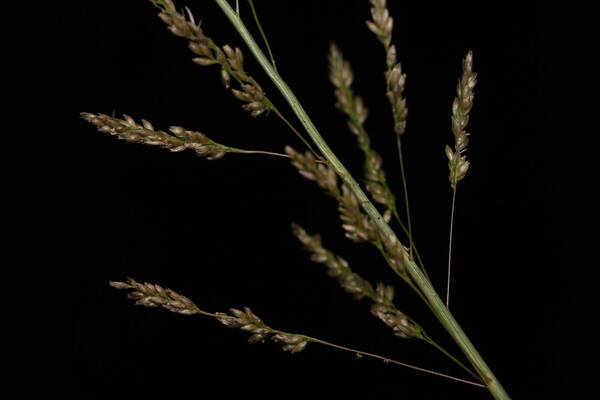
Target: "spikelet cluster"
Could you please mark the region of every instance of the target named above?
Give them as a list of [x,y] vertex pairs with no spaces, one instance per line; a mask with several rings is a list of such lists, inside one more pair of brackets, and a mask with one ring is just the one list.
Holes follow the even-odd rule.
[[231,148],[214,142],[201,132],[187,130],[178,126],[174,126],[170,127],[171,134],[155,129],[151,123],[142,119],[140,124],[128,115],[124,115],[122,119],[103,114],[81,113],[81,117],[88,122],[96,126],[100,132],[104,132],[123,140],[134,143],[138,143],[165,148],[173,152],[179,152],[188,149],[192,150],[198,155],[206,158],[210,160],[215,160],[224,156]]
[[244,311],[233,308],[229,309],[232,315],[228,315],[223,313],[216,313],[218,321],[230,328],[237,328],[253,334],[248,341],[251,343],[263,342],[271,330],[266,324],[247,307],[244,307]]
[[326,164],[319,164],[310,152],[300,153],[295,150],[290,146],[286,146],[285,151],[292,161],[292,165],[298,170],[301,175],[310,180],[314,181],[330,195],[338,201],[338,209],[346,237],[356,242],[370,242],[374,243],[378,242],[378,231],[375,225],[365,213],[361,209],[359,201],[349,188],[344,184],[338,184],[336,172]]
[[[197,56],[192,60],[197,64],[203,66],[217,65],[221,67],[221,79],[226,88],[231,90],[235,97],[244,102],[243,109],[255,117],[264,113],[269,107],[269,103],[260,85],[245,71],[243,66],[244,58],[241,50],[227,45],[220,47],[209,37],[205,34],[199,23],[197,24],[190,10],[186,8],[185,15],[178,12],[172,0],[151,0],[156,7],[160,9],[159,17],[167,24],[169,30],[175,35],[189,40],[188,48]],[[239,88],[233,88],[231,84],[232,78],[237,82]]]
[[292,232],[311,255],[310,259],[314,262],[324,264],[327,268],[328,275],[336,278],[343,289],[353,295],[357,299],[367,298],[373,301],[371,308],[371,313],[391,328],[397,336],[404,338],[412,338],[421,337],[421,327],[393,305],[394,291],[392,286],[387,286],[381,283],[374,289],[370,282],[364,279],[358,274],[352,271],[347,261],[323,247],[320,235],[310,235],[299,224],[292,224]]
[[470,165],[463,153],[466,151],[469,140],[469,133],[465,129],[469,121],[469,113],[473,105],[474,93],[473,91],[476,84],[476,74],[472,70],[473,54],[469,51],[462,64],[462,75],[457,85],[457,95],[453,102],[452,109],[452,130],[454,137],[454,150],[447,144],[445,150],[448,161],[449,171],[449,178],[452,188],[455,189],[457,183],[465,177]]
[[351,270],[347,261],[341,257],[337,256],[322,246],[320,235],[310,235],[299,225],[294,223],[292,226],[292,232],[304,246],[305,250],[311,253],[310,261],[323,264],[327,267],[327,274],[332,277],[337,279],[341,287],[349,293],[353,294],[356,299],[360,299],[366,296],[370,298],[374,296],[374,290],[370,283]]
[[368,28],[374,33],[385,48],[387,69],[385,74],[387,87],[386,95],[392,108],[394,119],[394,131],[399,135],[405,134],[406,126],[406,122],[408,114],[408,110],[403,93],[406,79],[406,75],[402,71],[401,65],[397,60],[397,54],[395,46],[391,44],[392,40],[393,20],[388,9],[386,0],[369,0],[372,6],[371,10],[372,20],[367,22]]
[[407,339],[410,338],[422,338],[422,331],[419,325],[417,324],[405,314],[398,310],[393,304],[394,291],[393,287],[380,283],[377,285],[375,298],[373,299],[374,303],[371,307],[371,313],[382,321],[393,330],[396,336]]
[[124,290],[132,290],[126,295],[131,299],[135,300],[135,304],[153,308],[162,308],[172,312],[187,315],[199,314],[203,312],[189,299],[167,288],[163,288],[159,285],[148,283],[140,283],[129,277],[126,282],[110,282],[110,286],[117,289]]
[[364,127],[364,123],[367,117],[367,109],[364,105],[362,98],[353,92],[352,85],[354,75],[349,62],[344,59],[342,53],[335,44],[331,43],[328,59],[329,65],[329,78],[335,89],[336,105],[347,117],[347,123],[350,130],[357,138],[358,145],[365,155],[364,174],[367,189],[375,201],[385,206],[390,210],[395,208],[395,197],[387,185],[385,173],[382,167],[382,157],[372,148],[369,136]]

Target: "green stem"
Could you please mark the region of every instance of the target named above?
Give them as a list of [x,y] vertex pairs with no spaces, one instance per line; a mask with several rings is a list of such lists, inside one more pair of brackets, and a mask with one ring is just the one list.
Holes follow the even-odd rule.
[[[383,236],[395,238],[395,234],[357,183],[327,144],[305,111],[293,92],[274,69],[257,44],[243,23],[231,8],[226,0],[214,0],[218,5],[236,29],[266,73],[285,98],[323,155],[357,198],[362,207],[378,228]],[[490,392],[497,400],[511,399],[502,386],[445,305],[429,281],[414,261],[410,260],[405,264],[411,277],[427,299],[436,317],[461,349],[482,379]]]

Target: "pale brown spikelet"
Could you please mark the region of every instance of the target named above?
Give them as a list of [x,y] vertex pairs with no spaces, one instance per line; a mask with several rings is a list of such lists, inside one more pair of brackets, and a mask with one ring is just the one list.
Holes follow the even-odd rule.
[[422,334],[422,328],[405,314],[398,310],[396,308],[393,304],[394,291],[392,286],[390,286],[380,283],[377,285],[375,298],[373,299],[374,303],[371,307],[371,313],[381,320],[393,330],[396,336],[403,338],[420,338]]
[[338,198],[340,194],[338,184],[337,176],[334,170],[328,166],[317,162],[313,154],[307,151],[303,154],[297,151],[290,146],[286,146],[284,150],[286,154],[290,157],[292,164],[298,171],[301,175],[307,179],[314,181],[330,195],[336,198]]
[[[394,131],[399,135],[405,134],[406,126],[406,122],[408,114],[408,110],[405,99],[403,95],[406,79],[406,75],[402,71],[400,63],[396,63],[386,73],[386,77],[388,88],[386,95],[391,105],[394,117]],[[395,49],[393,45],[390,49],[394,49],[394,55],[395,53]]]
[[367,153],[366,155],[364,171],[364,178],[367,190],[371,195],[375,201],[387,207],[386,213],[395,208],[395,196],[387,184],[385,173],[382,167],[382,157],[374,150]]
[[409,261],[408,249],[399,241],[395,234],[387,236],[381,234],[380,239],[386,254],[391,267],[398,273],[403,276],[408,278],[408,274],[406,272],[406,265]]
[[[255,117],[260,115],[269,109],[269,103],[260,86],[244,69],[243,63],[244,59],[242,52],[239,48],[233,48],[227,44],[220,47],[209,37],[205,33],[200,24],[196,22],[191,12],[187,7],[185,14],[178,12],[171,0],[151,0],[154,5],[160,9],[159,17],[167,25],[169,30],[175,35],[189,40],[188,47],[196,56],[192,61],[201,66],[220,65],[221,69],[220,74],[221,80],[227,89],[231,89],[234,96],[245,103],[242,108]],[[237,83],[238,89],[232,88],[232,79]]]
[[251,343],[263,342],[271,330],[266,324],[247,307],[244,307],[244,311],[233,308],[229,309],[232,315],[228,315],[223,313],[216,313],[218,320],[224,325],[231,328],[238,328],[247,332],[252,333],[252,335],[249,339],[250,344]]
[[391,312],[384,307],[378,304],[373,304],[370,312],[382,321],[393,330],[396,336],[407,339],[419,337],[419,329],[415,326],[411,320],[407,318],[405,314],[399,311]]
[[[355,96],[351,87],[354,75],[349,62],[344,59],[342,53],[335,43],[330,43],[330,50],[328,58],[329,66],[329,79],[335,88],[336,106],[350,117],[350,124],[357,125],[364,123],[367,117],[367,110],[359,96]],[[352,130],[355,131],[359,128],[355,126]],[[361,133],[355,132],[358,136]]]
[[306,346],[308,342],[305,337],[299,335],[280,332],[272,336],[272,340],[280,343],[283,350],[292,353],[297,353],[302,351]]
[[188,149],[192,150],[198,155],[206,158],[210,160],[215,160],[224,156],[230,149],[229,147],[216,143],[200,132],[187,130],[181,127],[174,126],[170,128],[171,134],[155,129],[151,123],[145,120],[140,124],[128,115],[124,115],[122,119],[117,118],[104,114],[96,114],[83,112],[81,116],[84,120],[96,126],[100,132],[104,132],[123,140],[134,143],[138,143],[165,148],[173,152],[178,152]]
[[372,7],[371,9],[372,21],[367,21],[367,25],[369,28],[378,38],[382,42],[386,48],[390,46],[393,26],[393,18],[391,17],[386,4],[386,0],[370,0]]
[[190,315],[202,313],[202,311],[188,298],[168,289],[155,284],[145,283],[140,283],[129,277],[126,282],[108,282],[114,289],[127,290],[132,289],[127,295],[129,298],[135,300],[135,304],[153,308],[159,307],[170,311],[185,315]]
[[342,194],[339,200],[338,209],[347,237],[356,242],[367,242],[376,243],[378,240],[378,229],[368,216],[362,210],[358,200],[351,190],[344,184],[342,187]]
[[295,353],[302,351],[306,346],[308,339],[296,334],[291,334],[274,330],[265,324],[259,317],[254,314],[250,308],[244,306],[243,310],[232,308],[230,310],[231,315],[223,313],[216,313],[216,318],[224,325],[231,328],[238,328],[252,334],[248,341],[252,344],[262,342],[270,335],[271,340],[280,343],[284,351]]
[[452,130],[454,137],[454,151],[450,146],[446,145],[445,152],[448,159],[449,172],[449,178],[452,188],[456,189],[456,184],[465,177],[470,164],[467,160],[463,153],[466,151],[469,140],[469,134],[465,129],[469,121],[469,113],[473,105],[474,93],[473,91],[476,84],[476,74],[472,70],[473,54],[469,51],[462,63],[462,75],[457,85],[457,97],[454,99],[452,107]]

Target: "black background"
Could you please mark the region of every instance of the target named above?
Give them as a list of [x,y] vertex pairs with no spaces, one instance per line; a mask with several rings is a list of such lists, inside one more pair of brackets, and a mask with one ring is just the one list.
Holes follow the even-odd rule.
[[[275,343],[247,345],[245,333],[228,329],[208,318],[185,317],[158,310],[139,308],[107,284],[128,276],[172,288],[210,312],[249,306],[273,328],[302,333],[461,377],[468,376],[434,350],[419,342],[400,340],[368,313],[368,302],[356,302],[325,274],[322,266],[311,263],[289,231],[290,221],[301,223],[309,232],[320,232],[327,247],[346,258],[357,272],[370,280],[396,283],[396,304],[455,354],[459,351],[414,295],[402,285],[368,245],[356,245],[344,238],[334,204],[313,183],[302,179],[286,160],[271,157],[230,155],[212,162],[184,153],[127,144],[102,134],[77,117],[80,111],[125,114],[150,120],[159,130],[174,124],[201,131],[218,142],[241,148],[281,151],[286,143],[302,149],[300,141],[273,115],[252,119],[219,81],[218,68],[203,68],[193,64],[185,40],[170,35],[148,1],[82,1],[73,6],[76,18],[58,18],[74,27],[72,60],[65,68],[71,103],[61,183],[59,222],[68,248],[58,248],[73,279],[70,303],[73,385],[83,398],[114,396],[191,398],[203,396],[215,388],[223,398],[258,395],[268,399],[291,395],[378,398],[393,396],[415,399],[490,398],[484,390],[311,344],[300,354],[283,353]],[[451,190],[448,183],[444,144],[451,143],[450,112],[463,57],[471,48],[478,80],[469,130],[471,171],[458,188],[451,311],[514,399],[541,393],[540,383],[559,360],[549,343],[557,309],[545,306],[542,294],[551,292],[562,245],[551,217],[556,178],[537,122],[544,116],[539,109],[541,64],[538,55],[539,34],[534,6],[517,3],[390,1],[395,23],[394,42],[407,77],[408,129],[403,139],[416,241],[439,293],[444,294]],[[389,182],[398,194],[401,186],[388,106],[383,95],[384,49],[364,25],[369,15],[369,1],[335,1],[271,2],[255,2],[280,70],[325,138],[356,177],[363,162],[341,114],[335,108],[326,62],[329,40],[335,40],[355,68],[355,91],[363,96],[371,113],[367,123],[375,148],[383,155]],[[284,101],[262,72],[216,4],[208,1],[186,3],[214,41],[244,49],[247,70],[259,81],[271,99],[294,121]],[[242,15],[251,27],[250,9],[242,7]],[[561,291],[552,294],[560,303]]]

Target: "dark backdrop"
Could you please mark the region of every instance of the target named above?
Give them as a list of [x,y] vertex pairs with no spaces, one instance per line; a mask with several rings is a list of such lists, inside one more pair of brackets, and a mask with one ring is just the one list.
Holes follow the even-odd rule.
[[[223,398],[258,395],[267,399],[290,395],[377,398],[390,396],[416,399],[489,398],[483,390],[312,344],[303,353],[290,355],[272,343],[247,345],[245,333],[225,328],[210,318],[181,316],[162,311],[135,307],[124,295],[108,287],[108,281],[130,277],[171,287],[210,312],[248,305],[272,327],[313,336],[462,377],[468,376],[438,353],[419,342],[396,339],[386,327],[368,313],[368,302],[354,302],[319,266],[310,262],[288,229],[292,220],[321,235],[326,246],[347,259],[355,270],[371,280],[396,284],[396,304],[455,354],[459,352],[412,293],[401,284],[368,245],[355,245],[343,237],[334,202],[297,174],[287,161],[271,157],[230,155],[212,162],[184,153],[126,144],[100,133],[77,117],[79,111],[125,114],[150,120],[160,130],[174,124],[201,131],[219,142],[242,148],[281,151],[286,143],[302,149],[296,137],[273,115],[253,119],[241,110],[239,102],[221,87],[217,68],[202,68],[192,63],[185,41],[170,34],[148,1],[79,1],[75,6],[76,18],[61,18],[74,28],[72,60],[66,67],[71,114],[63,173],[65,214],[60,223],[69,243],[63,257],[74,280],[71,310],[74,385],[83,399],[113,396],[190,398],[205,397],[215,388]],[[456,212],[452,312],[510,393],[517,399],[541,393],[539,384],[558,359],[548,348],[555,310],[543,304],[562,245],[554,231],[549,200],[556,190],[544,136],[536,128],[542,115],[538,107],[540,66],[537,45],[539,37],[534,7],[520,3],[390,1],[390,8],[395,20],[394,41],[408,79],[405,93],[410,111],[404,142],[415,237],[437,291],[444,295],[451,190],[448,183],[444,144],[451,143],[450,110],[464,55],[471,48],[478,80],[469,131],[472,135],[467,157],[473,163],[467,178],[459,184]],[[326,57],[329,40],[335,40],[355,68],[355,91],[363,96],[371,112],[367,123],[375,148],[383,155],[389,181],[399,195],[401,186],[388,106],[383,95],[383,48],[364,25],[369,15],[369,1],[272,1],[255,1],[282,75],[291,86],[329,144],[354,173],[360,174],[362,158],[337,109],[327,77]],[[239,46],[246,52],[246,68],[292,121],[294,117],[214,2],[177,2],[178,6],[188,5],[216,43]],[[252,27],[249,10],[244,6],[241,11]]]

